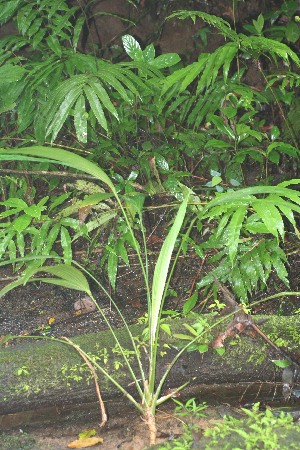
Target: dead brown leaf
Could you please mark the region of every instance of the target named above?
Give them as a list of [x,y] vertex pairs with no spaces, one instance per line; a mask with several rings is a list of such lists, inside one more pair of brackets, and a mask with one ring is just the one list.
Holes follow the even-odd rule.
[[88,437],[76,440],[68,444],[68,448],[70,448],[77,449],[90,447],[98,444],[103,443],[103,438],[102,438],[95,436],[93,437]]

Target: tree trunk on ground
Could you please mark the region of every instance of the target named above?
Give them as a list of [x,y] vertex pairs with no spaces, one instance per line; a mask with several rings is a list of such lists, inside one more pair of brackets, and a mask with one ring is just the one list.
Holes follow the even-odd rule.
[[[5,414],[54,406],[58,409],[67,405],[75,405],[97,401],[93,377],[76,350],[66,344],[53,341],[27,340],[13,341],[0,351],[0,414]],[[267,344],[260,336],[252,337],[242,335],[227,339],[225,343],[226,352],[222,357],[213,350],[203,353],[197,351],[185,352],[174,366],[164,386],[163,394],[189,381],[188,396],[201,395],[202,399],[206,392],[217,400],[221,391],[228,384],[236,386],[236,393],[240,385],[244,389],[253,383],[257,387],[257,383],[268,383],[274,386],[282,385],[282,369],[276,368],[271,360],[284,358]],[[127,390],[135,395],[133,381],[121,357],[114,350],[115,342],[110,330],[94,334],[84,335],[71,339],[86,352],[97,355],[104,368]],[[299,348],[299,332],[300,318],[290,317],[268,317],[260,328],[273,340],[279,337],[285,341],[285,347],[293,348],[296,353]],[[165,353],[159,357],[157,373],[157,379],[160,379],[174,356],[178,353],[178,341],[162,332],[159,349]],[[100,387],[103,399],[113,406],[114,402],[120,402],[120,394],[116,387],[103,375],[98,373]],[[184,319],[174,320],[170,321],[172,334],[180,333],[187,334],[184,324],[188,321]],[[132,349],[126,329],[117,329],[117,336],[124,349]],[[210,335],[216,336],[226,328],[228,321],[210,331]],[[134,325],[129,328],[134,336],[141,336],[142,326]],[[131,359],[133,369],[139,379],[141,378],[134,354]],[[141,352],[146,362],[146,351],[141,347]],[[217,386],[223,386],[213,397]],[[257,322],[262,318],[254,318]],[[106,354],[110,355],[106,362]],[[121,394],[122,403],[125,399]],[[162,345],[167,343],[168,347]]]

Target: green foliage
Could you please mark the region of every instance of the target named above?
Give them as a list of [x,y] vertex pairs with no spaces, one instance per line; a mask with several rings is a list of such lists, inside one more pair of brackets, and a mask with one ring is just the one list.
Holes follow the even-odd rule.
[[[285,266],[287,261],[286,255],[275,240],[266,238],[261,240],[256,239],[246,238],[244,242],[240,242],[237,254],[236,254],[233,267],[230,265],[228,253],[226,248],[219,251],[207,261],[216,267],[203,277],[197,284],[198,290],[204,287],[209,286],[217,279],[223,283],[229,283],[237,298],[246,303],[251,295],[264,286],[266,286],[273,269],[278,277],[284,284],[288,285],[287,270]],[[215,249],[214,243],[219,246],[221,246],[219,242],[214,241],[213,236],[203,247],[210,249],[211,248]]]
[[145,65],[149,65],[157,69],[163,69],[174,65],[178,63],[180,59],[179,55],[175,53],[171,53],[155,57],[155,49],[153,44],[149,44],[143,51],[139,44],[133,36],[128,35],[124,35],[122,38],[123,45],[126,52],[134,61],[145,63]]
[[[148,272],[147,250],[145,246],[145,261],[143,261],[141,252],[133,229],[130,224],[132,218],[126,213],[119,196],[111,180],[101,168],[79,156],[62,149],[51,149],[51,153],[47,153],[50,159],[93,175],[100,181],[104,183],[109,187],[121,209],[124,218],[128,226],[143,274],[147,293],[148,305],[149,351],[149,371],[143,368],[135,342],[124,319],[125,324],[131,339],[139,365],[140,375],[135,374],[132,369],[128,357],[125,353],[105,315],[99,306],[97,307],[113,334],[120,351],[129,370],[141,399],[140,404],[116,381],[111,376],[106,370],[93,360],[93,364],[118,387],[135,406],[140,411],[147,417],[154,417],[157,406],[169,398],[172,394],[160,397],[162,387],[171,367],[167,369],[159,384],[155,387],[159,325],[166,293],[169,285],[168,274],[170,268],[172,254],[185,216],[190,194],[190,189],[183,187],[183,200],[175,217],[174,221],[161,249],[155,268],[151,288]],[[46,266],[28,271],[16,281],[2,289],[1,296],[15,287],[30,281],[42,281],[44,278],[36,278],[35,274],[42,271],[56,278],[45,278],[45,282],[84,292],[93,299],[89,284],[84,274],[75,267],[65,264],[59,264],[55,266]],[[23,160],[29,155],[35,161],[38,156],[43,157],[48,148],[38,147],[20,149],[17,153],[13,151],[0,150],[2,160],[9,159],[13,153],[16,160]],[[141,202],[132,202],[134,214],[139,214],[141,207]],[[98,281],[99,285],[110,298],[112,303],[116,306],[113,300]],[[138,381],[138,376],[142,376],[143,390]],[[143,226],[140,230],[143,234]],[[183,384],[178,390],[185,386]],[[76,348],[75,344],[70,345]]]
[[[0,227],[0,255],[3,260],[9,260],[14,261],[18,258],[22,258],[30,256],[33,261],[29,262],[28,268],[41,267],[47,258],[57,255],[57,247],[56,242],[59,241],[62,252],[62,258],[66,264],[70,264],[72,260],[72,239],[69,230],[76,232],[81,236],[86,233],[85,227],[80,224],[79,220],[68,217],[57,219],[51,217],[50,212],[61,201],[65,201],[67,196],[63,195],[61,199],[57,198],[50,202],[48,196],[43,198],[36,204],[32,204],[28,205],[23,199],[10,197],[9,199],[0,203],[5,209],[0,215],[1,222]],[[25,264],[21,261],[16,264],[16,271]]]
[[267,409],[265,412],[259,411],[259,403],[255,404],[252,410],[242,409],[245,418],[237,419],[233,417],[227,416],[215,426],[205,429],[199,442],[199,425],[192,420],[195,415],[194,408],[200,408],[200,418],[201,416],[201,405],[196,405],[194,399],[190,399],[185,405],[176,401],[179,405],[179,412],[175,410],[177,415],[181,416],[181,411],[186,412],[184,419],[191,422],[183,425],[183,433],[181,437],[171,442],[157,446],[158,450],[189,450],[196,447],[207,450],[216,449],[241,449],[245,450],[260,449],[270,450],[274,449],[296,449],[298,445],[300,427],[294,424],[292,416],[283,412],[277,414]]
[[[200,20],[215,28],[226,38],[226,42],[211,53],[201,53],[196,61],[184,66],[177,54],[156,55],[154,45],[150,44],[143,49],[133,36],[125,35],[122,39],[125,52],[131,61],[117,64],[78,50],[78,43],[85,18],[78,6],[71,6],[65,1],[0,1],[0,24],[14,19],[19,33],[0,39],[0,122],[5,133],[3,146],[17,145],[22,148],[9,151],[0,149],[0,159],[28,168],[31,163],[39,163],[50,172],[63,165],[97,178],[94,183],[76,182],[73,186],[73,202],[66,204],[70,194],[36,199],[36,187],[17,186],[6,181],[2,185],[4,194],[1,202],[0,253],[5,262],[11,261],[17,271],[25,263],[26,269],[20,278],[4,289],[3,293],[30,280],[41,280],[40,271],[51,275],[44,281],[91,294],[85,274],[71,265],[73,242],[82,236],[89,238],[91,252],[98,244],[98,236],[105,226],[113,223],[100,263],[107,273],[110,284],[115,289],[119,260],[129,265],[128,248],[136,251],[145,285],[148,303],[147,332],[150,373],[142,367],[136,343],[131,336],[139,364],[139,374],[132,373],[130,361],[120,343],[116,342],[142,401],[138,403],[123,387],[115,383],[141,412],[154,415],[156,406],[170,397],[159,395],[169,370],[155,387],[155,380],[159,330],[170,332],[169,326],[160,320],[174,266],[170,260],[175,250],[187,251],[189,244],[202,259],[207,253],[214,268],[199,281],[196,288],[184,306],[184,314],[196,305],[199,289],[206,288],[217,279],[231,286],[237,298],[246,303],[252,293],[267,283],[273,271],[283,283],[288,284],[287,259],[281,246],[288,228],[299,238],[296,222],[300,209],[300,197],[294,186],[300,182],[296,179],[271,186],[270,167],[280,166],[283,158],[297,167],[299,156],[299,103],[296,99],[300,78],[290,67],[300,65],[299,57],[285,42],[296,42],[299,31],[294,19],[295,2],[288,1],[278,10],[259,17],[245,27],[249,35],[238,33],[224,19],[198,11],[177,11],[168,18]],[[152,280],[150,275],[143,214],[145,197],[164,193],[180,201],[173,218],[159,254]],[[197,324],[186,326],[186,334],[177,337],[184,343],[178,355],[188,348],[207,351],[206,326]],[[250,62],[254,61],[266,85],[257,90],[243,82]],[[257,185],[246,187],[245,167],[248,171],[250,162],[260,167],[262,176]],[[84,158],[77,153],[40,145],[28,147],[34,139],[39,145],[47,140],[67,144],[83,151]],[[284,124],[266,122],[263,112],[267,108],[279,109],[280,117],[286,117]],[[289,66],[289,71],[272,70],[271,74],[263,72],[261,60],[265,58],[276,66]],[[94,215],[86,218],[84,225],[72,216],[85,208],[91,209]],[[279,29],[275,23],[282,16],[288,17],[288,27]],[[43,266],[48,258],[60,261],[57,266]],[[110,379],[110,374],[96,361],[92,363]],[[195,223],[198,235],[189,235]],[[105,314],[97,307],[112,331]],[[181,228],[185,234],[179,244]],[[108,296],[100,281],[94,279]],[[198,196],[198,190],[205,191],[203,196]]]
[[206,402],[201,403],[203,404],[198,404],[195,398],[190,398],[184,403],[176,399],[172,399],[177,406],[176,405],[175,412],[176,416],[180,417],[184,417],[189,416],[189,417],[198,418],[205,417],[204,411],[206,410],[207,406]]
[[50,5],[47,0],[35,1],[28,1],[22,0],[9,2],[1,0],[0,5],[1,12],[0,17],[0,23],[4,24],[15,15],[17,27],[21,35],[27,39],[27,44],[32,45],[33,49],[37,49],[40,44],[45,44],[55,53],[61,57],[61,46],[67,42],[76,50],[80,32],[83,24],[83,18],[76,19],[76,13],[78,10],[78,6],[69,7],[66,1],[56,0],[52,1]]
[[207,429],[204,433],[205,439],[205,449],[211,449],[218,448],[231,449],[237,446],[246,450],[255,448],[270,449],[288,449],[297,448],[297,444],[300,428],[294,424],[292,416],[283,412],[279,415],[275,415],[268,409],[264,412],[259,412],[259,404],[255,404],[252,411],[243,408],[243,412],[249,417],[243,420],[236,419],[231,417],[225,417],[224,422],[211,429]]

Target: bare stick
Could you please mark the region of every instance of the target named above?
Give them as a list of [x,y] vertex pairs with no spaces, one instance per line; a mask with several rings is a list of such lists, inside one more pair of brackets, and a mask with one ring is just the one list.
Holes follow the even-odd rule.
[[95,384],[96,392],[98,399],[99,402],[102,419],[100,424],[100,428],[104,427],[107,421],[107,416],[103,400],[102,399],[99,385],[98,381],[98,377],[94,368],[90,361],[88,359],[80,348],[76,345],[69,339],[66,337],[62,336],[61,339],[63,339],[69,343],[75,350],[77,350],[89,368],[93,375]]

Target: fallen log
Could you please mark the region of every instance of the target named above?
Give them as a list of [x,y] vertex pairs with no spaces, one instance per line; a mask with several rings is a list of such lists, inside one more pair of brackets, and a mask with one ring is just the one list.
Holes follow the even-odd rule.
[[[0,415],[35,409],[52,406],[57,408],[97,401],[93,376],[76,350],[66,344],[51,340],[27,340],[11,341],[6,347],[0,350]],[[243,334],[225,340],[225,353],[221,356],[213,348],[204,353],[197,351],[185,352],[175,364],[164,386],[164,393],[176,388],[186,382],[190,383],[188,389],[190,395],[200,390],[201,396],[206,391],[211,392],[218,386],[232,385],[243,386],[265,382],[275,386],[282,386],[282,369],[275,366],[272,360],[286,359],[258,335],[248,336]],[[95,355],[99,363],[127,390],[134,394],[134,382],[116,346],[111,332],[108,330],[97,333],[83,335],[73,338],[74,343],[88,353]],[[265,319],[260,328],[271,340],[280,338],[286,348],[292,349],[295,355],[300,349],[300,336],[299,332],[300,318],[267,316],[255,318],[257,322]],[[162,332],[160,340],[160,352],[157,370],[158,381],[178,351],[179,340]],[[118,390],[105,376],[98,372],[99,383],[103,399],[110,405],[114,403],[114,399],[124,401],[124,397]],[[170,324],[172,334],[188,334],[185,327],[186,319],[171,319]],[[132,346],[126,328],[116,330],[117,337],[125,350],[132,351]],[[209,331],[211,342],[225,330],[230,320],[228,319]],[[144,327],[138,325],[134,325],[129,327],[134,337],[140,337]],[[130,360],[134,371],[140,379],[137,361],[134,354],[130,354]],[[144,365],[147,365],[147,349],[140,347]],[[209,317],[211,324],[216,319]]]

